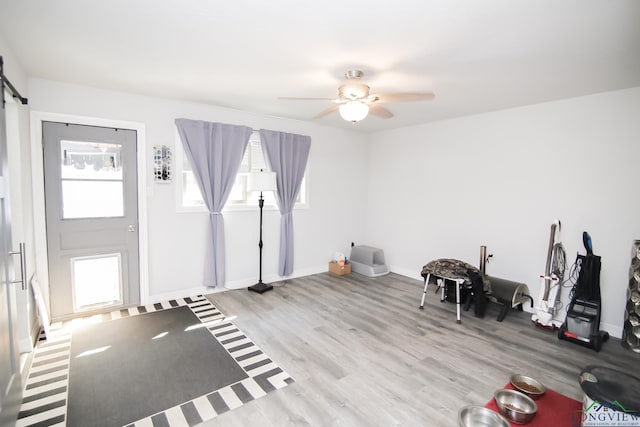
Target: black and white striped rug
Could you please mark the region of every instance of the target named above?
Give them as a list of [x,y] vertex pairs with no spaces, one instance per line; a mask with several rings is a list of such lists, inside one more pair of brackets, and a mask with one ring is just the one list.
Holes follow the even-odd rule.
[[[293,379],[267,356],[205,297],[187,298],[121,310],[53,325],[48,336],[37,345],[27,379],[17,426],[83,425],[148,426],[192,426],[215,417],[292,383]],[[161,347],[165,336],[180,335],[183,329],[186,336],[171,348]],[[93,360],[108,359],[96,353],[112,353],[120,364],[110,365],[91,364]],[[215,370],[227,372],[225,378],[214,378]],[[140,330],[146,330],[155,335],[148,340]],[[196,332],[200,334],[192,349],[188,340],[196,337]],[[125,317],[132,318],[131,324],[117,320]],[[121,342],[121,335],[127,335],[130,342]],[[122,333],[121,325],[127,325],[129,332]],[[143,314],[151,314],[137,318],[137,324],[133,324],[133,318]],[[130,354],[121,354],[124,346]],[[181,387],[189,390],[181,395]],[[96,323],[101,329],[91,328]],[[103,391],[99,384],[105,384]]]

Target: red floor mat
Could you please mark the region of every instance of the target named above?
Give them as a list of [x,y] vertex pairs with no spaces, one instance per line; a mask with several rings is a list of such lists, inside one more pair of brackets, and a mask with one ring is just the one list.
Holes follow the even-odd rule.
[[[538,412],[532,421],[524,426],[533,427],[576,427],[581,425],[582,407],[582,403],[576,400],[563,395],[552,390],[547,389],[544,395],[535,401],[538,407]],[[495,399],[493,398],[484,406],[499,413]],[[503,387],[506,389],[514,389],[510,382]],[[511,423],[512,426],[522,426],[522,424]]]

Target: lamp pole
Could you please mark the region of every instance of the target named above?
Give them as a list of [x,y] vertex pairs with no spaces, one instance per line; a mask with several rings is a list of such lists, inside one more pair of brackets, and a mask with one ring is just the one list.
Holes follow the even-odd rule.
[[256,292],[261,294],[265,292],[273,289],[273,286],[268,284],[263,283],[262,278],[262,256],[263,242],[262,238],[263,224],[263,212],[264,200],[262,191],[261,190],[258,202],[260,211],[260,217],[259,240],[258,246],[259,248],[259,279],[258,283],[247,288],[250,291]]
[[259,246],[259,279],[258,284],[263,284],[262,279],[262,256],[263,242],[262,238],[263,228],[263,209],[264,203],[263,194],[261,190],[259,200],[260,218],[259,241],[258,248]]

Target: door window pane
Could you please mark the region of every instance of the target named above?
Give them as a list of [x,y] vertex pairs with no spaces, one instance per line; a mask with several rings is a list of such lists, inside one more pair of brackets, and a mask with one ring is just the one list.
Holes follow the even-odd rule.
[[84,142],[61,140],[60,158],[62,194],[62,219],[85,218],[116,217],[124,216],[124,204],[122,160],[122,144]]
[[119,253],[88,257],[79,257],[71,259],[71,271],[74,300],[74,310],[77,312],[110,305],[118,305],[122,304],[122,284],[121,257]]
[[124,216],[123,194],[123,182],[93,181],[62,181],[62,187],[63,219],[88,218],[113,217],[120,217]]

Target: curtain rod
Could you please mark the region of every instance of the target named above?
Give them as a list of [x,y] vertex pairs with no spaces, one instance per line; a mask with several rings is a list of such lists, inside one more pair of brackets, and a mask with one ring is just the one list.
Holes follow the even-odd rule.
[[18,98],[20,100],[21,104],[25,105],[28,103],[28,99],[21,96],[17,89],[11,84],[4,74],[4,70],[3,67],[4,65],[2,56],[0,56],[0,78],[2,86],[2,107],[4,108],[5,103],[4,92],[4,86],[8,87],[14,98]]

